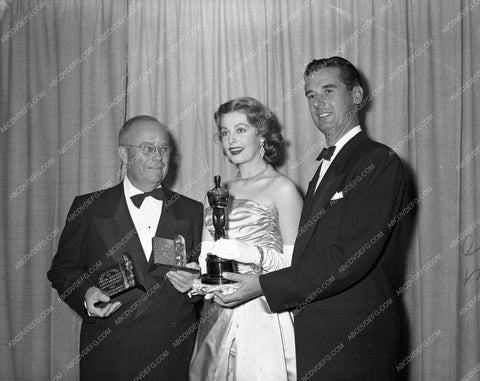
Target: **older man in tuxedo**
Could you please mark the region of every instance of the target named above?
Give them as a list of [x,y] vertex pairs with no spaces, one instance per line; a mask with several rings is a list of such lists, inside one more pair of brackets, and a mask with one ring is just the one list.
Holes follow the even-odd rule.
[[[48,277],[63,300],[83,319],[80,340],[80,380],[187,380],[189,359],[193,348],[198,306],[194,305],[199,299],[190,299],[186,293],[196,275],[188,271],[160,270],[155,266],[151,240],[154,236],[172,240],[177,233],[183,236],[190,262],[186,267],[199,268],[196,263],[201,239],[203,212],[202,204],[167,189],[161,185],[168,171],[170,154],[169,138],[166,128],[151,116],[137,116],[127,121],[120,130],[118,151],[123,164],[127,167],[125,180],[112,188],[76,197],[70,210]],[[112,300],[98,288],[95,279],[104,270],[122,261],[125,252],[129,255],[141,288],[135,288]]]
[[[396,291],[401,281],[406,240],[405,215],[411,195],[405,167],[395,153],[386,146],[369,139],[359,124],[358,111],[362,104],[363,90],[359,72],[350,62],[340,57],[332,57],[313,61],[307,66],[305,74],[305,92],[314,123],[325,136],[327,146],[319,157],[320,165],[308,188],[293,254],[291,267],[260,276],[253,275],[223,274],[228,278],[240,282],[240,289],[232,295],[216,295],[217,302],[225,306],[232,306],[249,299],[264,294],[273,313],[291,309],[295,317],[295,327],[298,380],[396,380],[402,378],[395,367],[401,360],[402,337],[402,308]],[[222,252],[214,248],[212,253],[221,256]]]

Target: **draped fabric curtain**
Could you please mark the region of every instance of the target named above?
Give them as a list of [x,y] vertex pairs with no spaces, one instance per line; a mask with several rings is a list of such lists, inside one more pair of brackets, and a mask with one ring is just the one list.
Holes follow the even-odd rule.
[[[139,114],[152,114],[169,128],[175,152],[167,183],[175,190],[202,202],[215,174],[228,178],[235,174],[216,140],[213,113],[220,104],[237,96],[253,96],[270,107],[282,123],[287,155],[279,170],[293,179],[303,192],[318,163],[314,159],[325,142],[310,118],[303,88],[303,71],[310,60],[339,54],[358,66],[365,80],[365,100],[361,121],[369,136],[392,147],[409,167],[416,181],[418,212],[412,245],[408,253],[404,287],[399,290],[407,308],[410,333],[410,353],[398,367],[410,366],[411,380],[477,379],[479,359],[479,318],[480,240],[479,169],[480,137],[478,133],[480,88],[480,1],[346,0],[253,0],[77,1],[65,2],[20,0],[6,5],[0,28],[0,92],[2,212],[0,279],[2,309],[0,313],[0,378],[5,379],[49,379],[61,373],[65,380],[78,378],[74,362],[78,346],[78,318],[56,299],[45,276],[55,250],[68,208],[74,195],[99,189],[117,181],[116,133],[124,119]],[[26,17],[24,25],[17,29],[16,25]]]
[[469,376],[479,361],[477,298],[479,273],[475,251],[479,246],[478,170],[479,134],[474,127],[479,121],[475,100],[479,94],[480,60],[479,37],[480,6],[474,1],[358,1],[209,1],[195,2],[187,1],[145,2],[142,10],[130,20],[128,38],[128,71],[130,81],[149,71],[149,80],[141,83],[130,93],[127,109],[128,116],[144,113],[153,114],[170,127],[182,154],[180,173],[175,184],[188,195],[201,199],[216,173],[230,178],[234,173],[212,136],[216,133],[212,115],[221,103],[238,96],[253,96],[269,106],[279,116],[287,143],[287,159],[280,170],[294,180],[304,192],[317,164],[314,158],[324,143],[323,137],[315,128],[309,114],[303,90],[303,70],[312,59],[337,55],[344,56],[357,66],[365,79],[365,104],[362,111],[363,126],[371,137],[392,147],[410,168],[416,181],[418,213],[413,242],[408,255],[404,286],[399,290],[407,307],[411,352],[398,367],[409,366],[412,380],[451,380]]
[[0,174],[2,189],[0,204],[1,215],[0,298],[0,380],[46,380],[55,377],[70,380],[78,379],[77,355],[80,321],[66,305],[58,300],[46,277],[69,208],[75,195],[94,191],[117,181],[116,172],[119,166],[116,151],[118,129],[124,120],[124,100],[115,105],[115,98],[125,90],[125,23],[120,20],[126,12],[126,3],[112,0],[84,1],[22,1],[9,2],[1,21],[0,34],[0,121],[1,125]]

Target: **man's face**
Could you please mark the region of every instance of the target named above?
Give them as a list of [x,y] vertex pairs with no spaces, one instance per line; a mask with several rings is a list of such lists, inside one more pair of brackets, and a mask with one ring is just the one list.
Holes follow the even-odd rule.
[[[145,192],[150,191],[159,186],[167,174],[169,164],[170,152],[168,136],[164,128],[154,121],[138,121],[132,126],[126,137],[127,145],[119,147],[119,154],[123,162],[127,167],[127,176],[134,186]],[[138,147],[148,142],[156,147],[154,154],[146,154]]]
[[335,67],[326,67],[311,74],[307,80],[305,86],[305,93],[308,101],[310,113],[317,128],[323,133],[327,135],[334,136],[338,135],[351,126],[352,120],[357,124],[356,113],[354,109],[355,104],[360,104],[363,93],[360,86],[355,86],[352,90],[348,90],[346,86],[341,80],[340,69]]

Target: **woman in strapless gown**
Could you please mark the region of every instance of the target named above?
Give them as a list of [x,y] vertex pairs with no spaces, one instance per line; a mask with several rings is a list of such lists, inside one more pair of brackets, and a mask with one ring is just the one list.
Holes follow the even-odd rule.
[[[224,257],[234,260],[239,273],[274,271],[290,265],[302,204],[301,196],[291,180],[277,172],[272,166],[279,157],[279,150],[282,139],[277,119],[264,105],[252,98],[238,98],[221,105],[215,115],[215,119],[224,151],[229,160],[238,166],[238,176],[225,184],[230,193],[230,201],[226,211],[226,247]],[[295,345],[292,315],[287,312],[278,314],[271,312],[266,299],[262,296],[234,308],[224,308],[213,302],[205,301],[189,372],[191,381],[296,381]],[[201,254],[199,260],[204,274],[206,256],[213,245],[214,232],[211,207],[206,207],[205,212],[205,222]]]

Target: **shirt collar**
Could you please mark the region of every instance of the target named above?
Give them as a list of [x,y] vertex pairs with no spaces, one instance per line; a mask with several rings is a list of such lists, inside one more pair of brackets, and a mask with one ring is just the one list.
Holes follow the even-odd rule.
[[[124,186],[124,190],[126,198],[131,198],[129,197],[139,194],[144,193],[146,193],[141,190],[135,187],[128,178],[128,174],[127,177],[126,175],[123,182]],[[161,185],[158,187],[156,188],[161,188]]]
[[343,147],[356,135],[361,132],[361,128],[359,124],[350,130],[338,140],[334,147],[336,147],[334,153],[331,158],[330,161],[331,163]]

